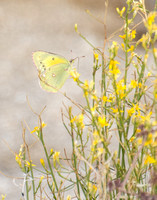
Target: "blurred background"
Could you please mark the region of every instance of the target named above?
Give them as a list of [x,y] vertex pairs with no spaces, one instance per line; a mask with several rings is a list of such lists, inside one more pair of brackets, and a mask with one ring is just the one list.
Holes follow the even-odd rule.
[[[0,137],[0,194],[7,194],[7,199],[18,199],[22,198],[21,193],[22,192],[21,181],[13,178],[24,177],[15,161],[15,157],[14,152],[18,153],[21,144],[23,143],[22,138],[22,122],[26,127],[25,121],[32,131],[38,124],[37,117],[31,110],[26,99],[27,96],[31,106],[35,112],[39,113],[46,104],[46,108],[42,115],[42,119],[48,125],[44,130],[45,141],[48,149],[53,148],[54,150],[63,152],[64,148],[70,155],[70,138],[63,125],[61,119],[61,109],[63,106],[63,101],[67,106],[72,104],[64,96],[59,93],[48,93],[42,90],[39,85],[37,71],[32,61],[32,51],[42,50],[59,54],[70,60],[76,57],[86,56],[84,58],[80,58],[78,70],[81,75],[81,80],[90,79],[92,67],[93,55],[92,48],[86,42],[81,39],[75,31],[74,25],[78,23],[78,30],[96,47],[103,47],[104,37],[104,26],[86,13],[85,10],[87,9],[95,16],[103,21],[105,12],[105,0],[33,0],[4,0],[0,2],[0,126],[1,130]],[[109,36],[123,25],[123,21],[119,17],[116,11],[116,7],[122,8],[125,4],[125,0],[109,0],[109,4],[107,12],[107,36]],[[83,103],[82,93],[73,81],[69,78],[61,90],[76,102]],[[27,144],[31,146],[30,149],[33,161],[38,164],[41,157],[44,157],[43,150],[39,142],[32,144],[36,141],[31,135],[27,128],[26,133]],[[146,6],[148,10],[153,10],[155,0],[146,0]],[[138,27],[138,35],[140,36],[145,30],[143,26]],[[142,20],[139,16],[137,23]]]

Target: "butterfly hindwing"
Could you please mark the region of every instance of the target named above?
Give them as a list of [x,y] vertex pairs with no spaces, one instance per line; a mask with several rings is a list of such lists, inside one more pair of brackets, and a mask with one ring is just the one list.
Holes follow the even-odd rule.
[[53,66],[49,68],[49,69],[45,71],[45,73],[40,75],[39,73],[40,84],[42,88],[50,92],[57,92],[63,85],[66,80],[69,76],[69,70],[71,69],[71,65],[63,64],[60,64]]

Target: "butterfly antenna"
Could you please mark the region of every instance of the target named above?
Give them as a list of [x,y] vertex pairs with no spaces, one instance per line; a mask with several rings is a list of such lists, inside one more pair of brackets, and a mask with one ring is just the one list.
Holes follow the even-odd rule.
[[78,64],[77,68],[79,68],[79,60],[80,58],[84,58],[86,56],[83,56],[79,57],[75,57],[75,58],[70,60],[71,65],[77,58],[78,60]]

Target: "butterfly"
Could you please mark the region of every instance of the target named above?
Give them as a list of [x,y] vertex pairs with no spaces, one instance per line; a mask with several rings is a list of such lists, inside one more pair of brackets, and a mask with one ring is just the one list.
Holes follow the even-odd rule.
[[36,67],[37,67],[40,84],[42,88],[43,89],[49,92],[56,92],[62,87],[69,76],[69,73],[72,67],[71,63],[72,63],[73,59],[72,61],[69,61],[63,57],[59,55],[52,53],[41,51],[35,51],[37,52],[33,52],[33,60]]

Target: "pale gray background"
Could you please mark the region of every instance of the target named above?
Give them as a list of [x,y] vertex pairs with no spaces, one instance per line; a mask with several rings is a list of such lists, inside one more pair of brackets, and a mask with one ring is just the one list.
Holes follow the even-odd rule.
[[[81,74],[82,80],[90,78],[92,66],[92,48],[75,33],[74,24],[77,23],[79,31],[97,47],[102,47],[104,38],[104,26],[85,13],[85,9],[89,9],[94,15],[103,19],[105,9],[104,0],[26,0],[0,0],[0,91],[0,128],[1,132],[0,137],[0,169],[7,177],[0,174],[0,194],[7,194],[7,199],[20,199],[21,195],[21,188],[17,187],[13,182],[13,177],[22,177],[23,175],[15,161],[13,152],[18,152],[19,148],[22,143],[22,131],[21,122],[25,121],[32,130],[37,124],[37,117],[31,111],[27,103],[26,96],[28,96],[31,105],[34,110],[39,113],[46,104],[47,107],[41,118],[48,124],[44,131],[45,139],[48,149],[52,148],[62,152],[65,147],[70,154],[70,139],[62,124],[60,110],[64,101],[69,106],[71,103],[66,100],[64,96],[58,93],[54,94],[45,92],[39,87],[37,73],[32,61],[32,52],[38,50],[43,50],[60,54],[69,59],[79,56],[87,56],[84,58],[80,58],[79,66],[78,70]],[[120,27],[123,24],[115,10],[116,6],[122,8],[125,1],[109,0],[109,5],[107,19],[107,34],[109,35]],[[83,102],[81,90],[77,88],[75,83],[69,78],[62,89],[71,98],[78,102]],[[30,147],[33,161],[39,164],[39,159],[43,156],[43,150],[39,142]],[[27,129],[26,133],[27,143],[30,145],[35,141]],[[149,0],[148,9],[153,9],[154,1]],[[144,30],[141,26],[139,32],[141,35]],[[16,184],[20,183],[17,179]]]

